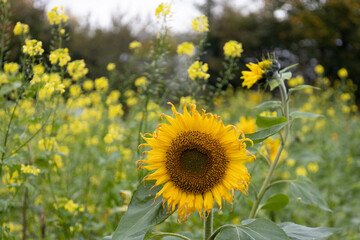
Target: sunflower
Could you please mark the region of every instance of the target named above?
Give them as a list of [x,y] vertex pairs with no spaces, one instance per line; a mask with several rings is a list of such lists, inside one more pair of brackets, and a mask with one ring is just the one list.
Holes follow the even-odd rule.
[[250,88],[251,87],[264,76],[265,70],[271,65],[271,61],[265,60],[261,62],[260,62],[257,64],[251,63],[245,65],[251,70],[249,71],[242,71],[242,75],[244,75],[239,79],[244,79],[244,81],[242,84],[243,87],[247,86],[247,88]]
[[156,198],[162,195],[163,203],[167,202],[169,211],[174,211],[178,206],[178,219],[185,221],[193,212],[198,211],[201,217],[206,217],[213,207],[215,202],[222,208],[224,199],[232,204],[235,189],[247,194],[247,189],[250,182],[250,176],[244,163],[252,161],[254,157],[246,150],[245,137],[233,126],[229,125],[225,126],[219,116],[202,111],[201,115],[196,109],[196,105],[190,103],[190,112],[185,104],[183,109],[184,114],[179,113],[170,102],[174,117],[162,114],[170,124],[165,123],[159,124],[154,134],[146,134],[150,137],[143,136],[146,143],[139,145],[153,148],[149,151],[145,151],[148,157],[143,160],[139,160],[141,168],[154,172],[144,177],[144,181],[149,180],[156,180],[154,187],[163,184],[162,189],[156,194]]

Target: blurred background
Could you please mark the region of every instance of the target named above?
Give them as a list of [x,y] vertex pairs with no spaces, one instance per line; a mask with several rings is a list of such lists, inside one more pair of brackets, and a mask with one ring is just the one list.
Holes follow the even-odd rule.
[[[285,66],[295,63],[299,63],[295,75],[300,74],[304,77],[306,83],[311,84],[315,78],[314,67],[318,64],[324,65],[326,75],[333,84],[337,76],[337,71],[341,68],[346,68],[351,79],[358,85],[360,84],[360,2],[356,0],[259,0],[255,1],[215,0],[180,0],[172,2],[174,11],[173,17],[169,23],[171,27],[171,38],[173,45],[173,54],[176,55],[176,45],[184,40],[196,40],[191,33],[191,21],[194,17],[204,14],[209,17],[210,25],[210,31],[207,38],[208,43],[207,52],[203,60],[209,63],[210,75],[216,76],[222,67],[221,62],[223,58],[223,44],[229,40],[237,40],[243,44],[244,51],[242,55],[238,77],[245,67],[245,63],[259,59],[268,52],[274,52],[279,56],[281,64]],[[46,12],[55,6],[63,5],[70,19],[67,27],[71,37],[65,44],[72,52],[72,59],[84,59],[90,70],[88,77],[92,78],[106,75],[106,65],[110,62],[115,62],[120,72],[129,58],[130,51],[128,47],[130,42],[134,40],[142,41],[144,48],[144,56],[150,46],[150,41],[158,31],[158,27],[153,11],[161,1],[133,0],[121,0],[91,1],[79,0],[75,1],[65,0],[60,1],[28,0],[11,0],[12,23],[19,21],[27,23],[31,26],[30,33],[33,38],[41,39],[47,53],[50,45],[50,27],[46,18]],[[9,61],[17,61],[20,55],[20,39],[12,38],[9,49],[11,49]],[[240,78],[236,78],[230,83],[236,87],[241,84]],[[358,99],[359,90],[355,93]],[[142,69],[133,69],[134,72]],[[112,84],[113,88],[118,84]]]

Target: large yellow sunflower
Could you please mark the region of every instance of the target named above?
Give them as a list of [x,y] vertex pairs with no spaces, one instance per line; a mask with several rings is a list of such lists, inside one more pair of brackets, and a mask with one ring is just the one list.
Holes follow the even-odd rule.
[[152,148],[152,150],[143,152],[147,154],[147,159],[139,160],[141,168],[154,172],[146,176],[143,180],[156,180],[155,186],[164,184],[161,190],[156,194],[156,198],[162,195],[164,203],[167,202],[169,211],[174,211],[178,206],[178,219],[185,221],[193,212],[198,211],[201,217],[206,217],[214,205],[214,199],[221,209],[223,199],[232,204],[235,189],[247,194],[247,189],[250,182],[250,176],[244,163],[255,158],[246,149],[244,135],[233,126],[229,125],[225,126],[219,116],[202,111],[201,115],[197,110],[195,105],[190,104],[190,113],[185,103],[183,110],[184,114],[178,112],[171,103],[174,117],[162,114],[170,124],[165,123],[159,124],[155,132],[147,137],[143,136],[146,143],[139,145]]

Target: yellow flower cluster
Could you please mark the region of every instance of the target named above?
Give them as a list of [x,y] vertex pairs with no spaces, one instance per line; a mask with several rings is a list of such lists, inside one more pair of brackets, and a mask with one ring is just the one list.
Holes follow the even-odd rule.
[[255,118],[247,117],[249,118],[241,117],[240,118],[240,122],[236,124],[236,128],[245,134],[250,134],[255,132],[257,128],[256,124],[256,120]]
[[96,79],[95,80],[95,86],[96,90],[101,91],[107,91],[108,89],[108,79],[105,77],[101,77]]
[[140,87],[145,86],[147,83],[147,78],[145,77],[140,77],[136,79],[135,82],[135,86]]
[[132,51],[133,50],[140,48],[142,46],[141,42],[134,40],[136,41],[132,41],[129,45],[129,47]]
[[25,39],[25,44],[22,49],[23,53],[27,54],[31,56],[42,55],[44,51],[42,48],[42,42],[34,39],[31,40],[27,39],[26,41]]
[[114,70],[116,66],[115,63],[110,62],[107,66],[107,71],[113,71]]
[[32,174],[36,176],[37,175],[40,173],[40,169],[38,169],[35,167],[31,165],[25,165],[21,164],[21,172],[29,174]]
[[155,13],[156,17],[159,18],[161,17],[165,17],[170,14],[171,10],[170,11],[171,5],[172,4],[162,3],[156,8]]
[[207,63],[203,64],[203,63],[199,61],[195,61],[188,69],[188,75],[191,80],[199,79],[203,79],[207,80],[210,76],[207,72],[208,70],[208,65]]
[[83,86],[84,90],[89,91],[93,90],[94,86],[94,82],[91,80],[86,80],[85,82],[84,80]]
[[271,61],[265,60],[261,62],[260,62],[257,64],[251,63],[245,65],[251,70],[249,71],[242,71],[242,75],[244,75],[239,79],[244,79],[244,81],[242,84],[243,87],[247,86],[247,88],[249,88],[253,86],[256,82],[262,78],[263,78],[263,73],[264,75],[266,69],[271,65]]
[[348,77],[348,73],[346,69],[344,68],[342,68],[338,70],[338,74],[339,78],[344,79],[342,78],[347,78]]
[[17,63],[13,62],[9,63],[6,63],[4,66],[4,72],[10,74],[16,73],[18,71],[19,67],[19,65]]
[[86,67],[84,60],[83,59],[81,60],[77,60],[73,61],[68,64],[67,69],[69,74],[72,78],[72,79],[76,81],[81,78],[85,76],[88,72],[88,70]]
[[70,96],[76,98],[74,97],[79,97],[81,93],[81,87],[79,85],[75,84],[73,85],[71,85],[69,89]]
[[233,58],[240,57],[242,52],[243,52],[242,44],[234,40],[233,40],[226,42],[223,48],[224,52],[224,55],[227,57],[231,57]]
[[34,65],[33,68],[33,74],[36,75],[40,75],[44,73],[45,71],[45,67],[43,65],[39,64],[38,65]]
[[0,73],[0,87],[3,83],[4,84],[8,83],[8,79],[6,74],[4,73]]
[[49,58],[50,61],[53,65],[58,63],[61,67],[66,65],[71,59],[69,55],[69,53],[68,48],[60,48],[53,51],[51,51]]
[[34,76],[34,78],[29,82],[32,84],[39,83],[37,82],[45,83],[43,87],[39,90],[39,99],[50,99],[50,98],[54,92],[60,92],[61,94],[65,92],[65,85],[61,82],[61,78],[58,73],[53,73],[49,74],[44,74],[41,78],[36,76]]
[[54,7],[51,11],[47,12],[47,16],[50,24],[52,25],[57,24],[57,25],[61,23],[62,22],[66,22],[68,20],[68,16],[65,14],[64,7],[60,7],[60,10],[58,7]]
[[[263,155],[269,158],[270,162],[272,162],[274,161],[277,154],[278,150],[280,146],[280,141],[279,137],[278,139],[267,138],[264,145],[261,146],[260,151]],[[284,150],[281,154],[279,161],[282,161],[282,159],[286,158],[287,154],[288,153]]]
[[108,126],[108,132],[104,138],[105,143],[110,144],[115,140],[121,140],[123,136],[123,134],[124,128],[115,123],[112,124]]
[[73,200],[68,200],[64,206],[63,206],[65,210],[69,211],[71,213],[75,212],[77,210],[81,212],[85,211],[84,210],[84,206],[80,206],[80,205],[76,203],[75,204]]
[[123,116],[124,113],[122,108],[122,104],[118,103],[120,104],[110,105],[109,108],[108,117],[110,118],[114,118],[118,116]]
[[182,55],[193,56],[194,54],[195,48],[193,44],[193,43],[188,42],[184,42],[180,44],[177,47],[177,54]]
[[112,90],[114,91],[111,91],[106,100],[106,104],[109,105],[117,103],[118,100],[121,94],[120,91],[116,90]]
[[345,102],[351,99],[351,95],[348,93],[344,93],[340,95],[340,97],[341,101]]
[[314,69],[316,74],[321,75],[324,73],[324,67],[321,65],[316,65]]
[[302,76],[300,75],[299,75],[294,78],[290,78],[292,79],[288,80],[288,86],[290,87],[294,87],[300,85],[304,83],[304,80]]
[[22,22],[17,22],[15,26],[13,31],[14,35],[16,35],[27,34],[29,31],[29,26],[26,24],[20,23]]
[[208,32],[209,30],[209,26],[208,19],[205,15],[201,15],[203,16],[197,17],[192,21],[192,28],[196,31],[201,33],[204,32]]

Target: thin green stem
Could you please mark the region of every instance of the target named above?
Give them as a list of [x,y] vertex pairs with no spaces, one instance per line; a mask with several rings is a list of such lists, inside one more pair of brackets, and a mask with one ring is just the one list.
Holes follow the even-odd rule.
[[181,234],[171,233],[159,232],[153,235],[157,236],[155,237],[160,236],[172,236],[183,239],[187,240],[191,240],[192,239],[185,237],[187,236],[179,235]]
[[271,183],[267,186],[267,190],[268,189],[277,184],[282,183],[289,183],[293,181],[291,180],[277,180],[279,181],[275,181]]
[[213,211],[212,209],[209,213],[208,217],[204,219],[204,240],[208,240],[212,234],[213,232]]
[[[255,199],[254,203],[249,215],[249,218],[255,218],[258,210],[259,205],[264,195],[269,188],[273,174],[276,168],[285,145],[288,138],[290,128],[289,124],[287,124],[282,135],[281,142],[275,158],[273,162],[271,163],[270,168],[257,196],[257,199]],[[283,80],[279,79],[281,82],[280,89],[282,104],[283,111],[285,116],[288,121],[290,120],[289,113],[289,104],[287,92],[286,88],[284,84]],[[277,77],[280,78],[280,76]]]
[[18,105],[18,100],[17,102],[16,100],[15,105],[12,112],[9,122],[5,135],[4,141],[3,143],[3,147],[4,151],[2,152],[0,164],[0,178],[2,175],[2,166],[5,155],[5,151],[7,143],[10,130],[11,126],[15,113],[16,109]]

